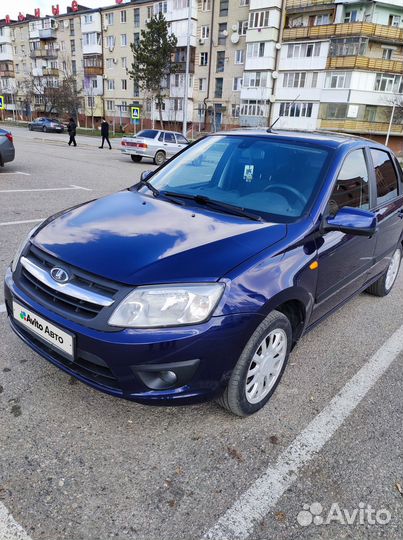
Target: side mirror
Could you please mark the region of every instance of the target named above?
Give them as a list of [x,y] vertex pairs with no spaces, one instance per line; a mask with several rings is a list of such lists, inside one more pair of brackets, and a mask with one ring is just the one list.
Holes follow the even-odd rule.
[[140,180],[142,181],[146,180],[152,175],[154,171],[152,170],[143,170],[140,176]]
[[326,217],[322,225],[322,232],[333,231],[338,231],[347,234],[366,236],[370,237],[375,234],[377,226],[377,220],[375,214],[371,212],[357,208],[347,207],[343,207],[335,214],[337,215]]

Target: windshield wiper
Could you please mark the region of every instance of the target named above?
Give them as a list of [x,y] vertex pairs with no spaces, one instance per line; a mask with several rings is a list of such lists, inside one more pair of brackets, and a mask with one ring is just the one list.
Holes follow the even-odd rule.
[[254,221],[264,221],[261,216],[247,211],[243,208],[227,203],[222,202],[211,199],[208,197],[200,194],[194,195],[168,191],[163,191],[162,194],[167,197],[172,197],[185,199],[195,201],[196,203],[221,210],[227,213],[247,218]]
[[141,187],[145,186],[150,190],[155,197],[158,197],[160,194],[159,190],[152,185],[147,179],[140,179],[140,181],[133,187],[136,187],[138,191]]

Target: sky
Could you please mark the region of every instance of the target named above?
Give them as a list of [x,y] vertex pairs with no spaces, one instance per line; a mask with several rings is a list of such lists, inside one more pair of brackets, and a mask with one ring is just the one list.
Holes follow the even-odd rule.
[[[51,14],[52,9],[52,5],[59,4],[60,14],[65,13],[68,5],[71,6],[71,0],[0,0],[0,19],[9,14],[12,19],[16,19],[20,10],[23,14],[27,13],[34,14],[34,8],[40,8],[42,16],[46,14]],[[80,0],[78,4],[91,8],[100,7],[114,4],[116,0]]]

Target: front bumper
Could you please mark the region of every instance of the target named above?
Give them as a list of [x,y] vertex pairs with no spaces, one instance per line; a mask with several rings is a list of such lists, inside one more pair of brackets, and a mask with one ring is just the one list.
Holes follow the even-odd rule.
[[[212,399],[222,391],[248,339],[261,321],[261,317],[256,314],[242,314],[214,317],[204,324],[178,328],[156,329],[130,329],[113,332],[103,332],[89,328],[66,319],[42,306],[17,287],[8,268],[5,279],[5,300],[10,323],[13,330],[31,348],[56,366],[90,386],[115,396],[148,404],[160,405],[193,403]],[[51,347],[42,342],[12,318],[12,302],[13,298],[47,320],[75,336],[75,361],[68,360]],[[160,373],[175,373],[177,381],[168,387],[160,382]]]

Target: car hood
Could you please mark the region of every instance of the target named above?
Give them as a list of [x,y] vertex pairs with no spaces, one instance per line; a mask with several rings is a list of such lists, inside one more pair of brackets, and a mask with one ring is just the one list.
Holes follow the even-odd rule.
[[81,205],[57,215],[41,228],[32,240],[34,244],[60,260],[105,278],[133,285],[168,282],[217,280],[243,261],[283,238],[286,233],[286,225],[251,221],[244,218],[211,211],[205,208],[179,206],[163,200],[149,197],[130,191],[124,191]]

